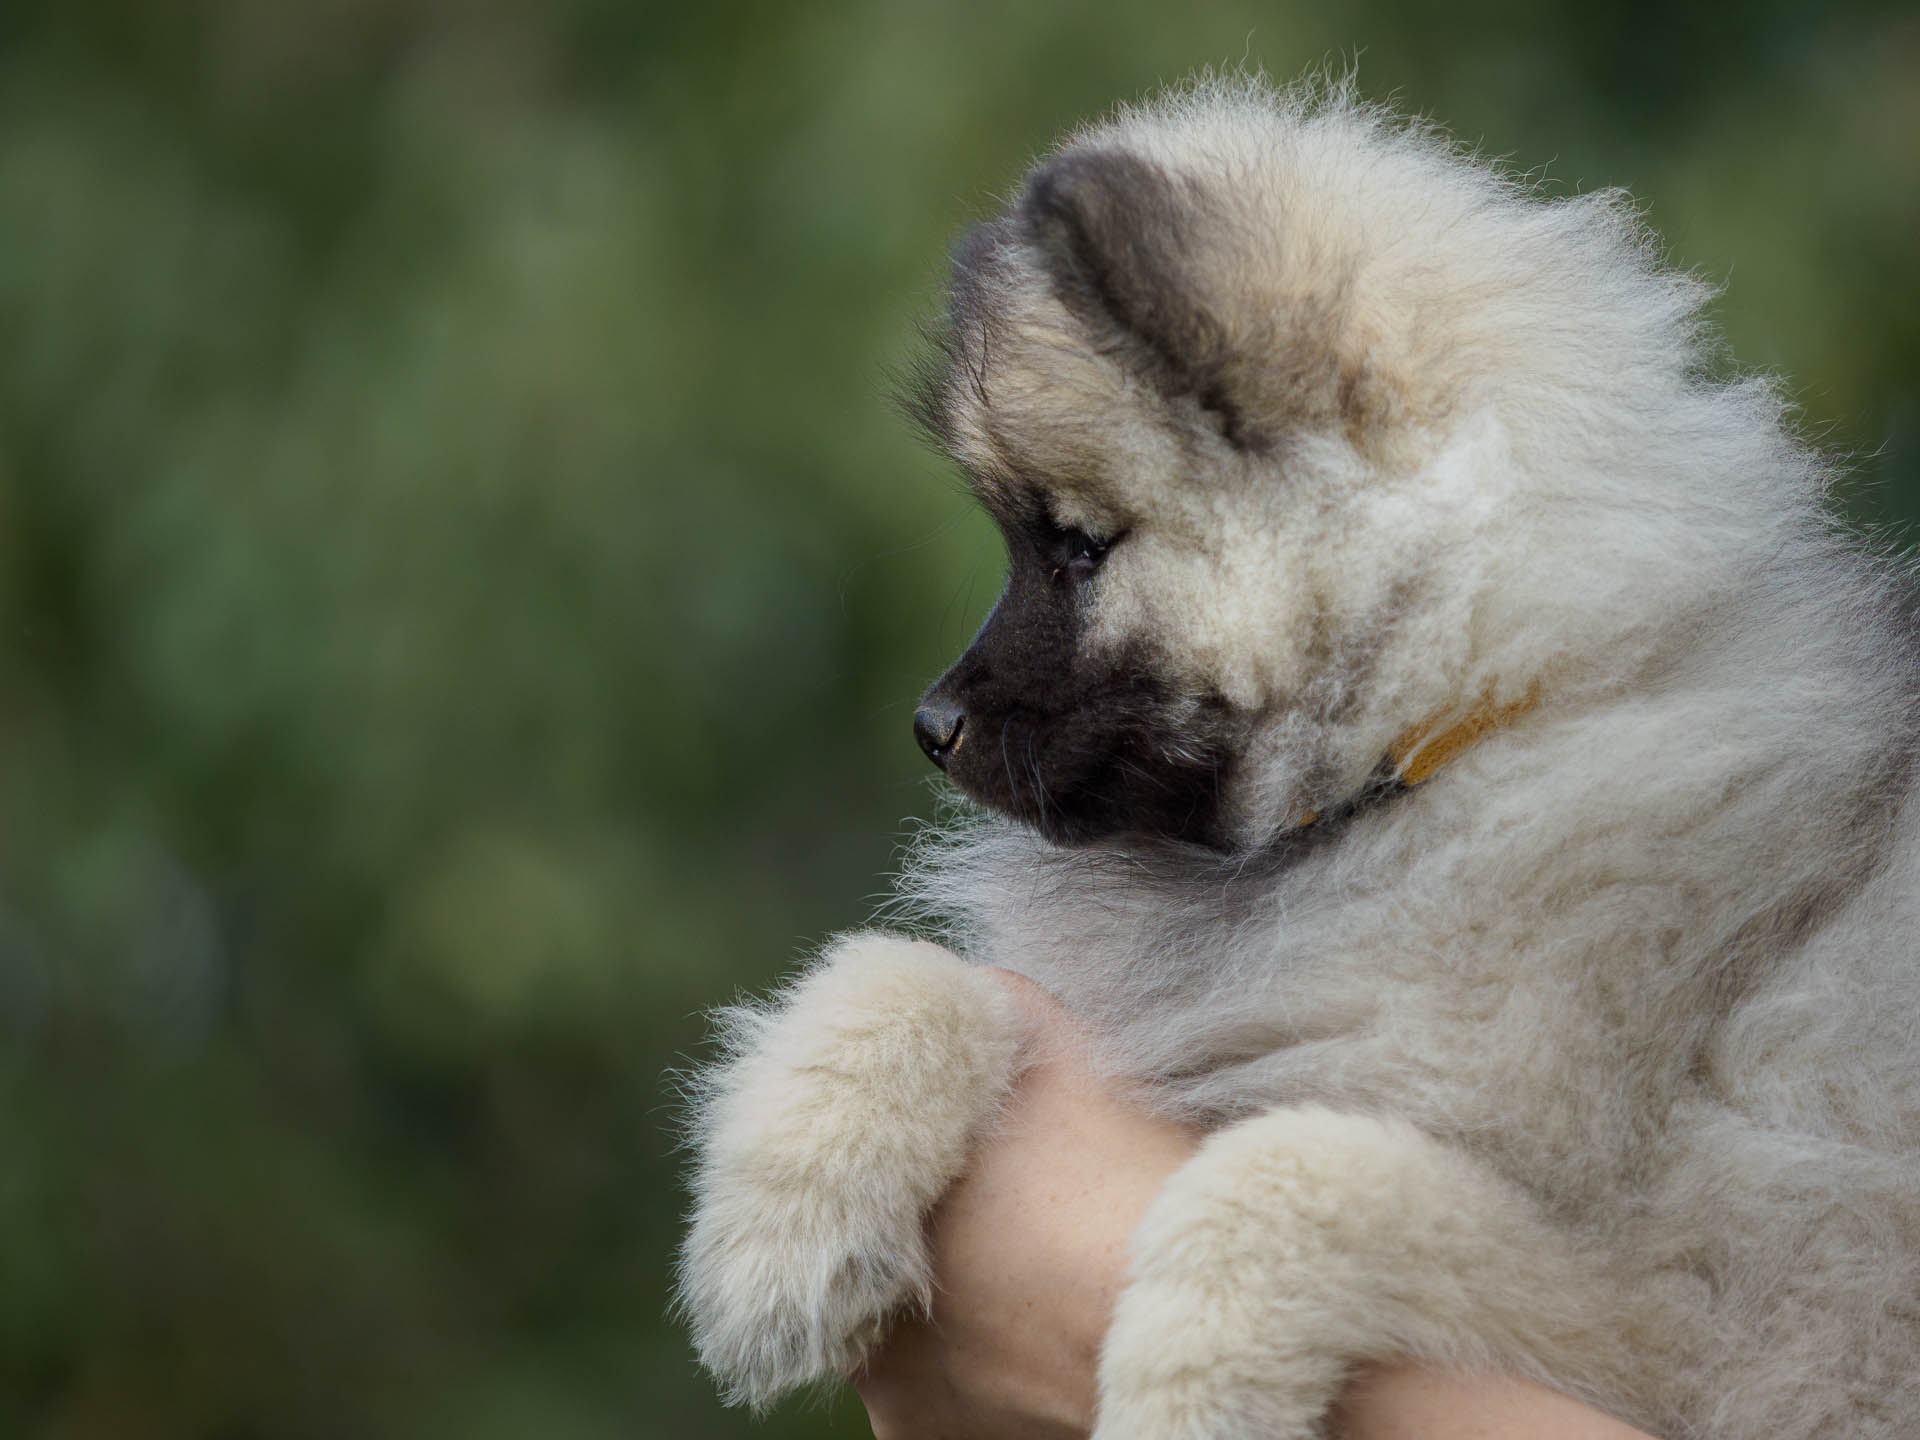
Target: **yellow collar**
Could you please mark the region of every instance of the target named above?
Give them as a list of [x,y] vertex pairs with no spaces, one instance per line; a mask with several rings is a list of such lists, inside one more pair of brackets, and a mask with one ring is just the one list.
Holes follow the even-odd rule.
[[[1490,694],[1462,716],[1449,722],[1449,717],[1459,712],[1444,712],[1404,732],[1389,749],[1390,780],[1406,788],[1420,785],[1488,735],[1503,729],[1539,705],[1539,685],[1535,684],[1521,699],[1499,705]],[[1308,810],[1298,823],[1299,829],[1314,825],[1320,812]]]
[[1390,749],[1389,756],[1395,780],[1410,787],[1422,783],[1489,734],[1504,728],[1537,706],[1539,697],[1537,684],[1518,700],[1500,705],[1489,695],[1463,717],[1450,725],[1433,718],[1403,734]]

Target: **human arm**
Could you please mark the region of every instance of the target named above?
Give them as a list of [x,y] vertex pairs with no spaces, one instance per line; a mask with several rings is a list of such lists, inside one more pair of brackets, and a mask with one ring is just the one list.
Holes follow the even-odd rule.
[[[854,1379],[879,1440],[1063,1440],[1088,1434],[1094,1410],[1096,1365],[1107,1322],[1126,1277],[1129,1238],[1163,1181],[1187,1159],[1201,1136],[1144,1111],[1124,1093],[1097,1079],[1080,1055],[1070,1018],[1034,986],[1009,975],[1007,981],[1041,1037],[1038,1062],[1027,1072],[997,1133],[935,1212],[930,1231],[939,1288],[930,1318],[904,1321]],[[1642,1433],[1546,1389],[1496,1377],[1460,1378],[1396,1364],[1365,1373],[1347,1387],[1334,1430],[1346,1440],[1646,1440]]]

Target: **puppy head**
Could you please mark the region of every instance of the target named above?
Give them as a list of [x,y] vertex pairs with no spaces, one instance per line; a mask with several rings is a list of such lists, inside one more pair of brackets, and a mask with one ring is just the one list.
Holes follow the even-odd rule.
[[973,231],[956,247],[949,314],[914,408],[1003,529],[1010,562],[1006,590],[972,646],[927,695],[915,722],[921,744],[963,792],[1068,844],[1126,832],[1234,849],[1256,846],[1357,794],[1407,729],[1485,694],[1509,700],[1538,684],[1541,655],[1515,655],[1518,631],[1551,651],[1553,616],[1578,589],[1514,582],[1555,545],[1552,470],[1515,451],[1507,416],[1593,405],[1594,352],[1646,353],[1636,323],[1654,335],[1655,371],[1671,364],[1671,323],[1569,283],[1604,271],[1635,280],[1647,273],[1633,228],[1532,201],[1437,141],[1351,104],[1218,89],[1179,96],[1080,136],[1033,172],[1008,214]]

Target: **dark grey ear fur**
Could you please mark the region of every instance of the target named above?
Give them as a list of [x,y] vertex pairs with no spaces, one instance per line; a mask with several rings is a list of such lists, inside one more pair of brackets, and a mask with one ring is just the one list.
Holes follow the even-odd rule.
[[[952,450],[955,440],[953,425],[957,390],[965,386],[985,406],[985,367],[992,331],[997,322],[997,296],[1004,286],[1007,257],[1018,245],[1013,223],[1004,217],[974,226],[962,234],[952,249],[947,303],[944,314],[921,325],[926,347],[904,372],[895,376],[894,395],[897,406],[937,448]],[[977,337],[970,347],[968,336]]]
[[1029,246],[1037,253],[1063,304],[1094,332],[1130,349],[1132,365],[1167,396],[1193,395],[1204,409],[1217,415],[1230,443],[1260,448],[1232,384],[1235,361],[1224,330],[1195,285],[1196,249],[1206,217],[1200,197],[1187,185],[1140,157],[1118,150],[1082,150],[1063,154],[1032,175],[1015,212]]

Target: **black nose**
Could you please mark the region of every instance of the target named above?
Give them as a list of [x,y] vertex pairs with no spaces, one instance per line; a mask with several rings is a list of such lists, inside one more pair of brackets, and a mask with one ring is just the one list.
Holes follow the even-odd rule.
[[960,741],[965,719],[964,712],[957,704],[929,695],[921,705],[914,716],[914,733],[919,744],[932,762],[944,770],[949,756]]

